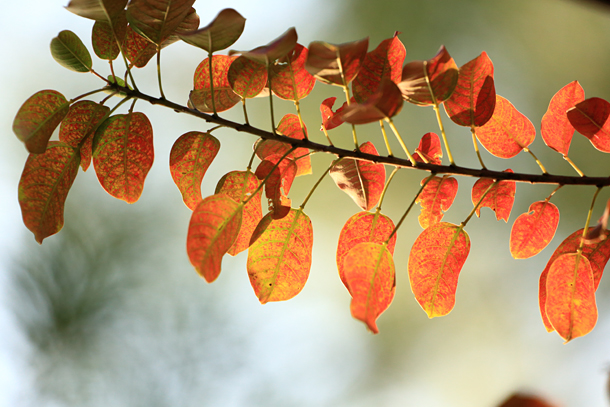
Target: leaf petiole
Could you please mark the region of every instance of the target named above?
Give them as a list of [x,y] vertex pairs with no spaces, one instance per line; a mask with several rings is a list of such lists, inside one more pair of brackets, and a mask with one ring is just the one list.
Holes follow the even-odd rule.
[[385,128],[382,120],[379,121],[379,122],[386,147],[388,151],[388,155],[389,157],[393,157],[393,153],[391,149]]
[[575,164],[567,155],[563,155],[564,160],[568,162],[577,173],[582,177],[586,176],[584,174]]
[[581,254],[584,246],[585,238],[588,232],[590,222],[595,203],[598,195],[603,188],[603,186],[598,186],[591,203],[590,209],[589,209],[585,225],[581,239],[579,247],[577,250],[578,253]]
[[399,133],[391,118],[387,117],[385,119],[388,123],[393,132],[398,140],[400,144],[407,156],[413,167],[417,167],[417,163],[409,151]]
[[401,167],[394,167],[394,170],[393,170],[385,184],[380,197],[379,202],[376,209],[379,212],[381,209],[384,198],[388,187],[394,176],[398,171]]
[[482,159],[480,151],[478,145],[476,137],[476,131],[474,126],[471,126],[471,130],[474,148],[477,155],[479,161],[483,169],[487,169]]
[[324,172],[321,176],[316,182],[302,203],[299,207],[299,210],[303,210],[306,204],[324,178],[334,166],[335,165],[337,161],[333,161],[331,164]]
[[459,226],[463,229],[472,217],[476,211],[477,209],[481,204],[486,196],[495,186],[499,184],[500,181],[496,180],[491,184],[490,185],[482,195],[477,203],[473,208],[470,213],[467,217]]
[[159,87],[161,98],[162,99],[166,99],[163,91],[161,75],[161,62],[160,58],[161,51],[160,46],[158,46],[157,53],[157,74]]
[[523,150],[529,153],[534,159],[541,169],[544,175],[548,175],[548,173],[543,165],[532,151],[526,147],[524,147]]
[[[208,52],[209,70],[210,89],[212,104],[213,115],[217,117],[217,113],[215,103],[214,91],[213,76],[213,72],[212,61],[213,57],[212,52]],[[211,36],[210,35],[209,42],[211,43]],[[211,44],[210,44],[210,48],[211,50]]]

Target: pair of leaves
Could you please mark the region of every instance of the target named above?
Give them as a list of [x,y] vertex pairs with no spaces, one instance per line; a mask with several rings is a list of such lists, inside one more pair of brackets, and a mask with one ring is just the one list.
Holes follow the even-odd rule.
[[368,47],[368,37],[361,40],[337,45],[319,41],[310,43],[309,48],[309,52],[305,66],[308,72],[323,83],[341,86],[346,86],[353,81],[360,71],[362,63],[366,55]]

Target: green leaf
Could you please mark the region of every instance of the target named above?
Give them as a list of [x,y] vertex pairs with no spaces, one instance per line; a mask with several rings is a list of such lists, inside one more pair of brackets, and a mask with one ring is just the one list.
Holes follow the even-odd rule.
[[128,0],[71,0],[66,9],[71,12],[80,16],[98,21],[109,21],[113,18],[122,10],[126,7]]
[[195,0],[132,0],[127,9],[127,18],[132,28],[152,42],[160,46],[162,41],[174,34],[190,12]]
[[234,44],[241,35],[244,29],[246,19],[233,9],[223,9],[209,25],[194,32],[178,35],[182,40],[192,45],[203,49],[211,53],[225,49]]
[[78,72],[90,72],[92,68],[92,60],[89,52],[78,36],[70,30],[63,30],[51,42],[50,47],[53,58],[61,65],[68,69]]

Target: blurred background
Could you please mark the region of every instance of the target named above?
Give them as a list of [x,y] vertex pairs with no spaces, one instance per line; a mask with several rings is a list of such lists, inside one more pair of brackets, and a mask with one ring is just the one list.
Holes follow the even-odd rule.
[[[538,278],[553,250],[567,235],[584,226],[594,187],[563,188],[553,199],[562,213],[558,233],[547,249],[531,260],[511,259],[507,244],[513,220],[534,202],[545,198],[553,187],[520,185],[509,224],[498,222],[488,208],[467,225],[473,248],[460,276],[456,307],[448,316],[429,320],[411,295],[406,268],[409,248],[421,230],[414,212],[400,230],[396,249],[397,289],[393,305],[378,319],[380,334],[373,336],[349,314],[349,295],[338,278],[335,263],[336,244],[342,225],[359,208],[327,178],[305,208],[314,228],[313,267],[303,293],[288,302],[260,305],[253,293],[245,269],[246,253],[224,259],[220,279],[208,286],[188,262],[185,246],[190,210],[184,205],[167,169],[172,142],[186,131],[210,128],[203,122],[139,102],[135,108],[149,115],[154,127],[156,158],[140,200],[132,207],[105,194],[92,171],[80,172],[67,200],[64,230],[39,245],[22,223],[17,197],[17,184],[28,153],[11,131],[12,120],[20,105],[37,90],[54,89],[71,98],[101,86],[93,75],[68,72],[52,59],[48,45],[61,29],[73,30],[90,47],[91,22],[64,10],[67,0],[39,0],[24,2],[5,2],[0,18],[2,97],[0,124],[4,135],[0,158],[0,406],[354,406],[495,407],[515,391],[539,394],[561,407],[608,406],[606,383],[610,366],[610,283],[603,279],[598,291],[599,322],[593,332],[564,346],[558,334],[545,332],[538,310]],[[398,30],[407,50],[407,61],[432,58],[443,44],[460,66],[486,51],[494,63],[497,93],[509,99],[537,128],[553,94],[570,81],[579,80],[587,95],[610,99],[610,10],[588,2],[561,0],[460,0],[355,0],[331,1],[315,0],[197,1],[195,5],[204,27],[223,8],[233,7],[247,18],[245,34],[232,48],[246,50],[265,44],[295,25],[302,45],[318,39],[337,44],[370,36],[370,50]],[[168,99],[185,104],[197,64],[207,56],[201,50],[178,42],[162,51],[164,87]],[[212,194],[218,179],[227,172],[246,168],[254,137],[221,130],[215,132],[223,147],[203,180],[203,196]],[[407,105],[395,121],[412,150],[426,131],[438,132],[433,109]],[[400,170],[388,193],[383,212],[397,221],[416,192],[424,173]],[[579,135],[574,136],[569,156],[589,176],[610,174],[610,160]],[[319,102],[330,96],[343,97],[340,89],[318,85],[301,106],[311,139],[321,142]],[[468,130],[456,126],[442,113],[457,164],[478,166]],[[458,197],[444,219],[458,224],[470,213],[472,179],[460,178]],[[531,147],[551,173],[573,174],[573,170],[538,137]],[[313,159],[314,175],[296,179],[291,199],[298,205],[332,157],[317,154]],[[486,164],[492,169],[540,172],[532,158],[522,154],[508,163],[482,152]],[[155,96],[158,92],[154,63],[136,72],[139,88]],[[251,123],[266,128],[269,119],[266,100],[249,102]],[[372,140],[384,151],[377,125],[358,128],[361,141]],[[335,143],[350,148],[351,136],[346,125],[330,132]],[[276,102],[276,118],[294,110],[291,102]],[[610,193],[603,190],[592,218],[598,218]],[[94,68],[105,76],[109,70],[104,61],[94,60]],[[242,121],[241,109],[235,108],[222,116]]]

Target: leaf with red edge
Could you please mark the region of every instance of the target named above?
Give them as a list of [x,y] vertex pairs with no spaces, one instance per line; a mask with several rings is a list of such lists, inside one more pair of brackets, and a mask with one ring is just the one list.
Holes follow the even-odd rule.
[[593,146],[600,151],[610,153],[610,120],[608,120],[610,113],[610,103],[600,98],[594,97],[585,100],[577,104],[567,112],[568,119],[574,128],[580,133],[589,139]]
[[414,160],[420,162],[424,162],[436,165],[442,165],[442,158],[443,154],[442,150],[439,136],[435,133],[429,132],[424,135],[421,140],[418,147],[413,155]]
[[510,243],[509,243],[511,255],[516,259],[526,259],[534,256],[544,249],[554,237],[558,224],[560,215],[558,208],[547,200],[532,203],[527,212],[519,216],[515,221],[511,230]]
[[235,241],[239,232],[242,219],[243,204],[239,204],[224,193],[220,193],[208,197],[202,200],[192,213],[187,234],[187,252],[191,263],[202,277],[209,283],[213,282],[220,275],[222,258]]
[[511,158],[517,155],[534,141],[536,134],[535,128],[529,119],[521,113],[506,99],[496,94],[496,106],[492,117],[485,125],[478,128],[476,132],[476,136],[483,146],[493,155],[502,158]]
[[470,242],[468,234],[460,226],[444,222],[439,222],[426,229],[419,235],[411,249],[408,262],[408,270],[411,287],[417,301],[430,318],[447,315],[454,307],[459,274],[468,256],[470,249]]
[[[418,218],[420,226],[425,229],[441,221],[445,213],[452,205],[458,190],[458,183],[455,178],[446,176],[439,177],[434,176],[427,184],[417,198],[416,203],[421,203],[421,212]],[[422,185],[425,181],[425,178],[421,183]]]
[[374,334],[379,332],[376,322],[377,318],[388,308],[394,298],[395,290],[395,269],[392,255],[385,245],[369,242],[363,242],[351,249],[347,254],[344,261],[345,277],[348,289],[352,296],[350,307],[353,318],[363,321]]
[[44,154],[29,154],[18,187],[18,198],[25,226],[34,233],[36,241],[40,244],[47,237],[56,233],[63,227],[64,219],[64,206],[67,195],[78,173],[79,157],[77,150],[64,143],[51,140]]
[[[395,226],[391,219],[377,211],[373,213],[365,211],[357,213],[348,219],[341,231],[338,242],[336,257],[336,261],[340,278],[344,285],[349,289],[345,276],[344,260],[349,251],[357,245],[366,242],[381,244],[385,242],[394,230]],[[387,249],[393,255],[396,241],[396,234],[394,234],[387,244]]]
[[123,46],[123,50],[127,59],[135,66],[139,68],[143,67],[156,55],[157,49],[156,45],[150,42],[144,37],[134,31],[130,25],[128,25],[125,37],[125,41]]
[[336,100],[336,97],[331,97],[324,100],[320,106],[320,110],[322,117],[322,125],[326,130],[330,130],[337,127],[343,123],[344,121],[341,114],[343,110],[347,105],[346,101],[337,111],[333,112],[332,108]]
[[267,82],[267,68],[261,63],[240,56],[232,62],[227,75],[229,83],[234,92],[243,98],[253,98],[259,95],[264,89]]
[[111,116],[103,122],[97,130],[93,143],[93,162],[97,177],[103,188],[112,196],[132,204],[138,200],[143,190],[145,180],[154,160],[153,131],[149,119],[142,113],[137,112]]
[[556,407],[548,403],[540,398],[530,395],[514,394],[502,403],[499,407]]
[[245,57],[252,60],[268,66],[275,61],[283,57],[292,51],[295,47],[297,43],[298,37],[297,32],[293,26],[280,36],[265,46],[261,46],[249,51],[237,51],[231,50],[228,55],[240,54]]
[[565,156],[568,152],[575,129],[568,119],[566,111],[584,100],[585,96],[583,88],[577,81],[573,81],[558,91],[551,100],[547,110],[542,119],[541,124],[541,135],[547,146]]
[[583,255],[576,253],[570,253],[559,256],[552,264],[549,270],[546,283],[546,289],[547,295],[545,307],[546,314],[549,321],[558,334],[567,342],[575,338],[585,335],[591,331],[597,322],[597,309],[595,301],[595,292],[592,268],[588,259]]
[[291,208],[291,201],[287,196],[289,192],[297,171],[297,167],[294,160],[286,158],[279,162],[282,156],[278,155],[270,155],[263,161],[258,166],[255,173],[259,180],[263,180],[268,176],[265,186],[265,192],[269,202],[269,210],[272,214],[272,219],[280,219],[287,215]]
[[309,52],[305,66],[308,72],[324,83],[341,86],[349,84],[358,74],[368,49],[368,37],[357,41],[337,45],[319,41],[310,43],[309,48]]
[[[258,187],[260,183],[255,174],[250,171],[231,171],[223,176],[219,181],[216,188],[215,193],[224,193],[239,203],[251,196]],[[252,234],[262,218],[261,202],[262,190],[260,190],[244,205],[241,226],[237,238],[227,253],[234,256],[245,250],[249,247]]]
[[119,14],[113,19],[112,24],[104,21],[96,21],[92,30],[92,44],[94,52],[100,59],[111,60],[115,60],[118,56],[120,52],[119,45],[116,43],[123,44],[124,42],[127,30],[127,20],[124,12]]
[[67,10],[82,17],[99,21],[109,21],[124,10],[129,0],[71,0],[66,7]]
[[195,0],[131,0],[127,10],[127,18],[133,29],[153,43],[160,45],[165,40],[176,32],[191,10]]
[[355,100],[360,103],[367,99],[376,92],[383,78],[388,78],[396,84],[401,81],[403,63],[406,55],[406,49],[398,37],[399,32],[396,32],[392,38],[384,40],[379,44],[375,50],[368,52],[365,56],[359,73],[354,80],[352,85],[353,93]]
[[87,170],[91,162],[93,138],[96,130],[111,110],[107,107],[91,101],[79,101],[71,105],[68,113],[61,124],[59,132],[59,140],[75,148],[80,149],[81,166],[84,172]]
[[307,281],[312,261],[313,231],[310,219],[301,209],[291,209],[287,216],[278,220],[271,219],[271,214],[267,214],[262,220],[252,236],[252,243],[248,253],[247,268],[251,283],[256,295],[262,304],[272,301],[282,301],[290,299],[299,293]]
[[213,55],[212,59],[213,81],[213,95],[210,85],[209,62],[208,58],[204,59],[196,69],[194,77],[194,91],[191,92],[189,102],[198,110],[202,112],[213,112],[212,103],[212,98],[214,98],[216,112],[221,112],[230,109],[242,99],[233,91],[228,79],[228,73],[231,63],[237,58],[223,55]]
[[411,103],[419,105],[427,105],[440,104],[449,98],[455,89],[458,79],[458,67],[443,45],[434,58],[424,61],[414,61],[407,64],[403,67],[401,80],[398,84],[404,99]]
[[306,97],[312,90],[315,83],[315,79],[304,67],[308,53],[308,49],[297,43],[293,50],[279,60],[280,63],[272,66],[271,89],[278,97],[287,100],[297,101]]
[[495,108],[496,100],[496,95],[493,75],[494,71],[493,63],[484,51],[479,56],[460,67],[458,73],[458,80],[454,91],[449,99],[445,101],[444,106],[447,114],[453,122],[461,126],[474,127],[478,127],[487,123],[492,116]]
[[[507,223],[514,203],[514,198],[516,190],[516,181],[501,181],[492,187],[476,210],[477,217],[480,217],[480,209],[487,206],[495,212],[497,220],[503,219]],[[482,178],[476,181],[472,189],[471,198],[474,206],[476,205],[486,191],[494,182],[494,180]],[[513,172],[510,168],[503,172]]]
[[211,23],[207,26],[198,30],[180,35],[180,38],[187,43],[203,49],[211,53],[228,48],[238,40],[244,29],[246,19],[235,10],[229,8],[221,11]]
[[[340,158],[331,169],[329,173],[339,188],[348,194],[361,209],[366,210],[370,210],[378,203],[385,184],[385,167],[381,164],[377,164],[367,161],[351,159],[352,158]],[[359,151],[369,154],[378,155],[376,148],[371,142],[367,142],[360,145]]]
[[39,154],[44,153],[47,147],[48,141],[56,128],[68,113],[69,107],[69,103],[61,93],[53,90],[44,90],[36,93],[25,101],[17,113],[13,123],[13,131],[21,141],[25,143],[27,149],[30,153]]
[[180,136],[173,145],[170,154],[170,170],[171,176],[181,193],[185,204],[189,209],[194,210],[198,204],[202,201],[201,186],[202,180],[207,170],[216,156],[220,148],[220,143],[212,134],[195,131],[191,131]]
[[378,90],[374,93],[363,103],[353,103],[343,109],[341,117],[344,121],[353,124],[366,124],[392,117],[398,114],[402,108],[403,102],[401,93],[396,84],[387,78],[383,78]]

